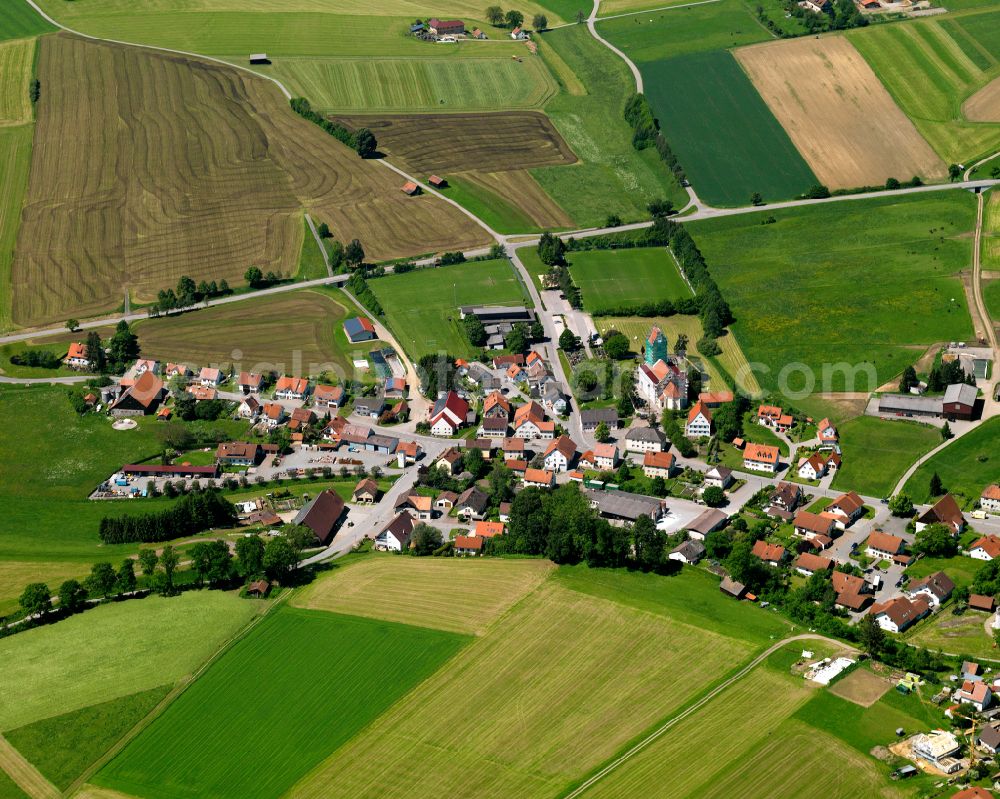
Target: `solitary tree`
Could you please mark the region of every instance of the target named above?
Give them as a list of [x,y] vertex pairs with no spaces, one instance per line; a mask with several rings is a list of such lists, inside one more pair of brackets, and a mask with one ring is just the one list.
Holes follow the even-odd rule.
[[610,436],[610,431],[608,426],[604,421],[600,422],[595,430],[595,439],[599,442],[605,442],[609,440]]
[[934,497],[942,495],[944,491],[941,479],[937,472],[934,472],[930,480],[929,489],[930,495]]
[[673,203],[666,199],[657,199],[648,203],[647,210],[654,219],[665,217],[673,213],[674,209]]
[[576,14],[576,18],[577,24],[582,24],[586,17],[584,11],[578,10]]
[[248,284],[252,288],[257,288],[263,283],[263,274],[260,268],[255,266],[251,266],[246,270],[244,277]]
[[684,333],[679,333],[676,338],[673,350],[675,355],[682,355],[686,353],[689,340],[688,335]]
[[905,368],[900,381],[899,387],[900,393],[909,393],[910,389],[918,385],[919,381],[915,369],[911,364]]
[[543,14],[535,14],[533,18],[532,26],[535,31],[544,31],[548,28],[547,17]]
[[159,558],[154,549],[144,548],[139,550],[138,555],[138,559],[142,573],[147,579],[151,578],[159,562]]
[[760,206],[764,204],[764,201],[761,192],[752,192],[750,200],[752,205],[756,206]]
[[74,318],[71,318],[66,321],[66,326],[69,331],[75,331],[79,326],[78,320]]
[[119,595],[135,591],[137,582],[134,567],[134,563],[132,559],[127,559],[122,562],[116,578],[116,588]]
[[117,579],[117,576],[113,567],[110,563],[104,562],[93,564],[91,571],[91,575],[87,578],[87,585],[89,592],[93,595],[104,597],[108,597],[114,591]]
[[363,158],[372,158],[377,152],[377,142],[376,138],[369,128],[360,128],[355,135],[355,148],[357,153]]
[[164,595],[171,595],[174,591],[174,573],[180,561],[180,557],[171,544],[164,547],[160,557],[160,564],[163,568],[163,580],[161,591]]
[[858,626],[860,642],[865,652],[873,659],[878,657],[885,644],[885,633],[881,626],[875,620],[874,615],[869,613],[863,616]]
[[567,327],[562,332],[559,337],[559,347],[563,350],[568,352],[576,350],[579,345],[579,338]]
[[85,588],[75,579],[70,579],[63,582],[59,590],[59,608],[68,614],[73,614],[79,612],[83,608],[87,598],[87,593]]
[[953,163],[949,165],[948,170],[950,180],[953,182],[959,178],[962,173],[962,169],[960,165]]
[[505,15],[505,20],[507,27],[513,29],[521,26],[524,20],[523,14],[519,11],[513,10],[508,10]]
[[605,340],[604,345],[605,352],[610,359],[617,360],[621,360],[628,357],[630,351],[628,338],[623,333],[614,333]]
[[442,546],[443,541],[441,532],[437,529],[427,524],[420,524],[413,530],[411,553],[417,556],[430,555],[437,549]]
[[504,13],[501,7],[497,5],[491,5],[486,9],[485,16],[487,21],[492,25],[496,27],[502,26],[504,22]]
[[717,486],[709,486],[704,489],[702,493],[702,500],[710,507],[720,507],[725,501],[725,495],[723,489]]
[[905,493],[900,493],[890,499],[888,505],[889,509],[893,516],[905,518],[913,515],[914,507],[910,497]]
[[44,583],[31,583],[25,587],[19,599],[19,604],[21,608],[28,617],[33,617],[47,612],[51,607],[51,596],[48,586]]
[[365,258],[365,252],[362,245],[359,240],[355,238],[346,246],[344,254],[344,258],[349,268],[356,268],[362,264]]
[[953,434],[950,427],[949,423],[946,421],[941,429],[941,435],[944,440],[947,440],[953,437]]

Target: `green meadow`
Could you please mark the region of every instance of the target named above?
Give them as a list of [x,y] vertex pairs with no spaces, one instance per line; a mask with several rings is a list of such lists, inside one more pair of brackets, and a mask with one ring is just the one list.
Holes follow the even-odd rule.
[[93,779],[97,784],[154,799],[182,799],[202,797],[278,797],[327,755],[347,741],[458,651],[469,638],[463,635],[379,621],[285,607],[274,612],[251,633],[235,644]]
[[0,17],[0,40],[23,38],[49,32],[55,30],[54,26],[47,22],[33,9],[25,2],[18,0],[4,0]]
[[921,503],[932,501],[929,489],[930,480],[934,472],[938,474],[946,491],[953,494],[963,508],[968,509],[978,500],[982,490],[992,483],[1000,483],[1000,418],[995,417],[985,421],[970,432],[954,440],[950,444],[919,467],[906,483],[905,490],[914,502]]
[[[975,197],[963,191],[943,191],[938,193],[820,204],[691,222],[688,227],[737,319],[732,328],[750,362],[759,364],[757,379],[767,388],[779,389],[785,367],[788,389],[798,392],[870,392],[899,374],[934,342],[969,339],[973,332],[964,292],[957,273],[971,262],[971,232],[975,217]],[[774,224],[761,223],[772,216]]]
[[941,441],[939,430],[931,426],[900,420],[887,420],[862,415],[838,426],[844,461],[833,481],[833,488],[845,491],[853,490],[867,496],[886,497],[891,495],[896,484],[909,466]]

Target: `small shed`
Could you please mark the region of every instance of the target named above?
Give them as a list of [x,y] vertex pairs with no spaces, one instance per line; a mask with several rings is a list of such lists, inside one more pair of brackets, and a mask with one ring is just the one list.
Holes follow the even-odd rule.
[[968,607],[973,610],[977,610],[991,612],[995,609],[995,602],[993,597],[985,595],[971,594],[968,603]]
[[732,579],[728,575],[721,580],[720,589],[723,593],[738,599],[742,599],[746,593],[746,589],[745,585]]
[[409,196],[414,196],[420,193],[420,189],[418,185],[412,181],[408,181],[401,186],[401,191]]
[[437,188],[442,188],[447,187],[448,184],[446,179],[436,175],[431,175],[428,179],[428,183],[433,186]]
[[249,63],[252,65],[266,64],[270,64],[270,61],[266,53],[257,53],[249,55]]
[[261,598],[266,597],[270,589],[270,581],[262,579],[250,582],[246,590],[247,595],[252,597]]

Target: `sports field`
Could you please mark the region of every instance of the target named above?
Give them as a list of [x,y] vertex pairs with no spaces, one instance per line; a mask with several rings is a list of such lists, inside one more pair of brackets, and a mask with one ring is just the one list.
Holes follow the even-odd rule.
[[724,51],[713,51],[642,63],[641,67],[649,100],[668,140],[700,197],[712,205],[735,206],[748,204],[752,193],[758,192],[767,200],[787,199],[802,193],[818,180],[731,53]]
[[770,33],[752,16],[751,7],[736,0],[723,0],[717,2],[687,6],[608,20],[598,24],[598,33],[623,50],[640,65],[695,52],[721,51],[743,45],[771,39]]
[[510,263],[506,259],[467,263],[440,268],[422,269],[399,275],[391,275],[369,281],[369,285],[385,312],[385,321],[399,342],[413,359],[418,359],[424,355],[442,352],[458,357],[474,354],[462,327],[459,308],[464,305],[521,304],[527,301],[527,293]]
[[[29,324],[97,313],[117,306],[125,289],[140,301],[184,275],[241,284],[248,264],[289,275],[297,269],[302,232],[300,215],[303,205],[331,226],[340,239],[360,238],[371,260],[482,243],[484,234],[463,215],[430,196],[408,198],[399,191],[399,179],[377,163],[366,162],[317,127],[294,115],[271,85],[225,68],[209,67],[179,58],[57,35],[43,40],[38,67],[45,90],[37,110],[36,151],[13,273],[15,322]],[[97,149],[109,154],[104,158],[83,157]],[[114,88],[124,85],[131,91],[122,99]],[[79,158],[66,149],[77,147]]]
[[0,331],[10,330],[13,326],[12,311],[11,274],[14,247],[16,242],[22,205],[27,188],[31,157],[33,125],[22,125],[14,127],[0,127]]
[[165,599],[157,596],[135,601],[105,605],[47,627],[42,627],[0,640],[0,654],[5,664],[3,679],[6,688],[0,692],[0,730],[8,730],[43,719],[167,684],[189,674],[258,613],[263,604],[218,591],[196,591]]
[[761,44],[736,50],[734,54],[773,113],[821,182],[832,189],[882,184],[890,177],[905,180],[916,174],[927,180],[946,177],[946,166],[896,104],[846,36],[827,36]]
[[930,426],[901,420],[885,420],[873,417],[861,416],[843,423],[838,428],[843,455],[843,464],[838,470],[832,484],[835,489],[847,491],[853,490],[866,496],[887,497],[891,495],[896,484],[906,471],[919,457],[941,442],[939,429]]
[[[997,50],[1000,12],[990,11],[986,13],[959,16],[945,20],[928,19],[897,26],[873,26],[851,32],[848,37],[869,63],[902,109],[913,121],[918,129],[946,163],[970,163],[978,157],[996,151],[1000,145],[1000,124],[970,122],[962,112],[962,104],[998,74]],[[917,82],[911,78],[917,74],[922,77]]]
[[676,300],[692,296],[690,291],[668,249],[652,247],[615,250],[596,250],[569,253],[568,259],[574,283],[581,289],[585,311],[598,314],[602,309],[613,309],[628,305],[665,300]]
[[[92,779],[97,784],[154,799],[181,799],[185,797],[277,797],[327,755],[345,743],[454,655],[469,638],[451,633],[315,611],[280,608],[222,656],[162,714]],[[406,747],[391,746],[388,751],[405,751]]]
[[[308,97],[315,108],[340,112],[440,111],[445,110],[491,111],[502,108],[517,109],[539,108],[558,91],[558,85],[541,58],[529,55],[514,42],[483,45],[491,48],[492,58],[275,58],[271,66],[257,67],[256,71],[279,78],[295,94]],[[519,62],[512,55],[522,56]]]
[[21,39],[9,41],[0,41],[0,126],[21,124],[32,121],[32,107],[29,97],[29,84],[32,72],[32,65],[35,49],[35,39]]
[[[447,559],[415,558],[397,558],[390,555],[371,557],[340,568],[317,580],[294,598],[294,604],[300,607],[379,619],[462,633],[481,633],[499,616],[548,577],[553,567],[548,560],[469,559],[456,563]],[[419,602],[410,601],[419,595]]]
[[[295,795],[303,797],[425,797],[451,795],[542,797],[557,795],[569,782],[615,753],[623,744],[686,701],[749,654],[749,645],[682,623],[579,593],[549,582],[524,599],[459,654],[435,679],[415,689],[295,786]],[[380,748],[380,758],[371,757],[372,747],[385,740],[406,740],[407,747]]]
[[365,342],[363,346],[349,344],[342,330],[342,322],[349,315],[347,307],[326,293],[304,290],[235,303],[172,317],[145,320],[135,325],[144,355],[163,361],[182,362],[200,366],[212,364],[232,366],[234,370],[275,371],[280,374],[315,375],[327,370],[349,376],[353,374],[351,352],[366,352],[380,342]]
[[[815,205],[689,223],[689,228],[737,319],[732,328],[751,363],[763,364],[756,375],[763,386],[808,392],[869,392],[898,375],[933,342],[966,339],[973,333],[964,291],[956,274],[971,263],[969,232],[975,223],[975,198],[964,192],[948,192]],[[775,224],[760,224],[768,215],[775,218]]]
[[963,509],[970,509],[985,488],[992,483],[1000,483],[1000,454],[997,444],[1000,439],[1000,417],[987,420],[963,436],[954,440],[945,448],[919,467],[906,483],[905,490],[914,502],[922,504],[931,501],[929,482],[934,473],[938,474],[946,490],[954,495]]
[[568,88],[546,104],[545,112],[581,162],[569,168],[561,166],[536,167],[530,171],[542,188],[579,227],[603,225],[608,214],[618,214],[625,222],[649,218],[646,206],[652,199],[669,198],[678,209],[687,203],[687,195],[653,149],[638,152],[631,145],[632,131],[623,118],[624,103],[634,88],[634,81],[623,61],[591,37],[584,25],[574,25],[544,34],[539,51]]

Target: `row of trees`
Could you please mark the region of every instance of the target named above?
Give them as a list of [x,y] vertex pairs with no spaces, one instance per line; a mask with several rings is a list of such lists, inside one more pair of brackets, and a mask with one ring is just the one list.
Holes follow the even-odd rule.
[[192,535],[217,526],[232,526],[236,521],[237,516],[234,506],[214,488],[204,491],[188,494],[171,508],[152,513],[102,518],[99,528],[99,535],[102,541],[109,544],[164,541],[186,535]]
[[232,292],[227,280],[223,279],[218,282],[202,280],[196,284],[194,280],[187,276],[181,276],[178,281],[176,289],[162,289],[158,292],[157,301],[149,307],[148,312],[151,317],[193,307],[200,302],[219,296],[224,296]]
[[[485,12],[485,17],[488,22],[495,27],[512,29],[520,27],[524,21],[524,15],[519,11],[511,9],[505,12],[499,5],[490,5]],[[537,30],[544,30],[547,26],[547,20],[545,16],[537,13],[534,17],[534,28]]]
[[297,114],[319,126],[325,131],[356,151],[361,158],[371,158],[377,155],[377,140],[373,133],[367,128],[361,128],[353,132],[343,125],[333,122],[314,111],[306,98],[298,97],[290,99],[291,107]]
[[684,181],[686,177],[684,171],[672,149],[660,130],[658,122],[646,97],[641,93],[633,93],[626,102],[624,112],[625,119],[633,129],[632,144],[635,149],[642,150],[651,146],[655,147],[661,159],[675,175],[679,181]]

